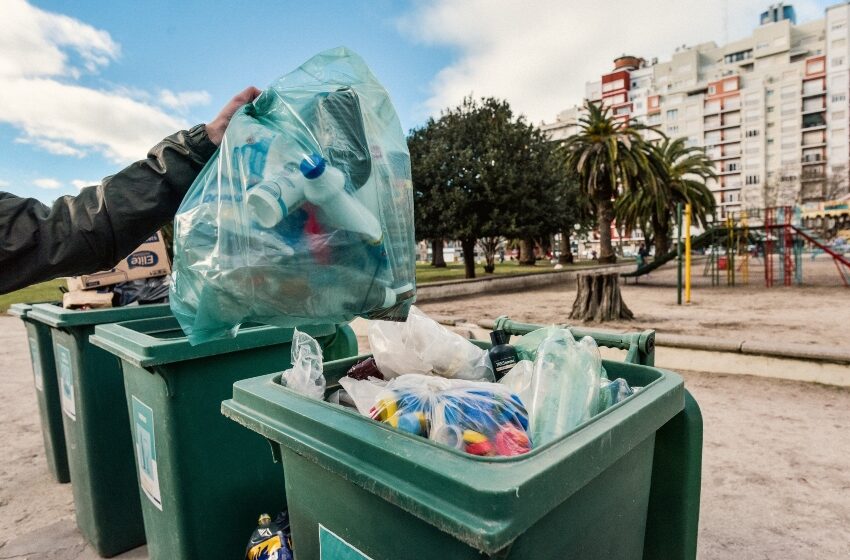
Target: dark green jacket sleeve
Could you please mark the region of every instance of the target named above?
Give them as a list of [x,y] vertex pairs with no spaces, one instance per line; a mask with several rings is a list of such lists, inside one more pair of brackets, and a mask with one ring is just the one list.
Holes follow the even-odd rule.
[[91,273],[110,268],[128,255],[160,227],[172,220],[185,194],[204,165],[217,148],[209,139],[203,124],[186,131],[181,131],[165,139],[149,151],[148,157],[103,180],[100,185],[85,188],[76,196],[65,196],[57,200],[49,207],[34,199],[0,193],[0,294],[12,291],[34,283],[59,277]]

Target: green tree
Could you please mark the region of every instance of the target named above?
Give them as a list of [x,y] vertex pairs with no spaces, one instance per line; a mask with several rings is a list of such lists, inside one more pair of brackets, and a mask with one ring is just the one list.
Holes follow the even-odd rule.
[[631,191],[639,179],[652,180],[654,176],[650,170],[645,151],[642,147],[645,141],[641,135],[642,125],[631,125],[626,121],[614,117],[608,108],[603,107],[596,103],[585,102],[587,114],[579,120],[579,132],[565,141],[565,160],[570,172],[578,176],[581,188],[594,206],[600,240],[599,262],[607,263],[616,262],[611,241],[611,225],[614,218],[614,201],[621,193]]
[[670,250],[670,239],[675,211],[678,203],[691,203],[693,223],[705,226],[715,211],[715,200],[705,181],[716,176],[713,163],[706,155],[702,148],[687,146],[684,138],[671,139],[665,138],[656,143],[646,143],[642,147],[652,175],[649,181],[646,177],[640,178],[635,189],[618,198],[615,209],[618,222],[628,229],[641,228],[645,235],[651,234],[654,241],[656,255],[662,255]]
[[459,106],[445,110],[437,120],[432,119],[421,129],[413,131],[409,137],[415,194],[417,235],[421,238],[442,237],[461,240],[466,278],[475,278],[474,253],[477,241],[481,240],[487,262],[485,270],[492,271],[498,239],[503,236],[533,237],[541,234],[556,178],[549,174],[551,149],[542,133],[527,123],[522,116],[515,116],[507,102],[491,98],[473,99],[467,96]]

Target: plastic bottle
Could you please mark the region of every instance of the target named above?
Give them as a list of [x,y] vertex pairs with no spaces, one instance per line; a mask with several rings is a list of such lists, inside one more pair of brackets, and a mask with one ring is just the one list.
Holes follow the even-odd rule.
[[346,178],[343,172],[327,163],[321,155],[315,153],[302,158],[297,170],[282,173],[265,180],[249,191],[247,202],[252,211],[255,220],[261,227],[272,228],[307,201],[318,207],[329,226],[362,234],[371,242],[377,244],[381,242],[383,235],[380,224],[374,214],[348,193],[345,189]]
[[508,333],[503,330],[495,330],[490,333],[492,345],[488,353],[489,358],[491,362],[495,377],[497,381],[510,371],[519,360],[517,352],[515,348],[507,343],[509,339]]

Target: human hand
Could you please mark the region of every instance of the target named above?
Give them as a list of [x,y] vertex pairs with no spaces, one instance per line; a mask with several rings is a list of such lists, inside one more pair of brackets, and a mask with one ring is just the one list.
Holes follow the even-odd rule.
[[250,86],[238,94],[229,101],[212,121],[206,125],[206,130],[210,141],[217,146],[221,143],[225,131],[231,119],[237,110],[244,105],[251,102],[259,96],[261,92],[257,87]]

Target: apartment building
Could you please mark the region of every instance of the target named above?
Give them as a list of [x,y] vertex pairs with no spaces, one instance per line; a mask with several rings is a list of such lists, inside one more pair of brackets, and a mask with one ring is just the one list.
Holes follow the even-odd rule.
[[[718,178],[709,184],[716,197],[719,219],[739,210],[786,204],[801,204],[806,208],[840,196],[848,191],[848,165],[850,158],[850,108],[848,93],[850,80],[850,3],[827,7],[824,18],[797,25],[792,5],[777,4],[762,13],[758,25],[749,37],[720,46],[713,42],[676,48],[669,61],[647,60],[630,55],[616,58],[613,69],[598,80],[586,83],[586,99],[609,106],[616,117],[655,126],[672,137],[686,137],[688,145],[704,147],[715,164]],[[554,122],[541,126],[554,141],[575,133],[582,110],[578,105],[560,113]]]

